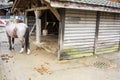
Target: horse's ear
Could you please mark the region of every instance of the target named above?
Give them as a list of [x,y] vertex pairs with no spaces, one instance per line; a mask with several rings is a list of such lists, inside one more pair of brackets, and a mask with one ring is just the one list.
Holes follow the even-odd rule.
[[9,21],[5,21],[6,23],[7,26],[10,22]]

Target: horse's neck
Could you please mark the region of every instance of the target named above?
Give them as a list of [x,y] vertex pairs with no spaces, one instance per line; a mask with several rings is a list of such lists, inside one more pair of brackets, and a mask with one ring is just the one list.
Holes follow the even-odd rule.
[[11,22],[7,22],[6,25],[7,26],[12,25],[10,24],[14,24]]

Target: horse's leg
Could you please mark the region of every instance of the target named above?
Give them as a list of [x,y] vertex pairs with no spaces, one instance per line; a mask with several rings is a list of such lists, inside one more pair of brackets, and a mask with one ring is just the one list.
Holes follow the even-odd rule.
[[12,38],[12,49],[14,49],[14,38]]
[[24,40],[22,40],[24,39],[20,40],[22,46],[21,47],[20,53],[23,53],[24,49]]
[[27,54],[30,54],[31,50],[30,52],[30,44],[28,42]]
[[11,38],[12,37],[8,36],[9,44],[9,50],[12,50]]

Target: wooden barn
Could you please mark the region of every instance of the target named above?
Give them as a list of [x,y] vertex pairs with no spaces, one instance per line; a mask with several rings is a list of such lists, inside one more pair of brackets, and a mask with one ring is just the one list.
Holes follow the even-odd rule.
[[[70,59],[77,58],[85,56],[90,56],[96,54],[109,53],[114,52],[120,50],[120,4],[118,0],[15,0],[12,9],[14,12],[23,13],[25,16],[25,22],[32,25],[36,24],[36,27],[34,32],[36,33],[36,43],[38,44],[42,42],[43,35],[42,33],[45,29],[48,33],[46,37],[46,41],[52,38],[54,38],[58,41],[54,41],[52,42],[57,43],[57,46],[50,46],[52,47],[56,47],[56,54],[58,57],[58,59]],[[31,18],[28,17],[32,16],[31,17]],[[49,35],[53,34],[52,35],[52,36]]]

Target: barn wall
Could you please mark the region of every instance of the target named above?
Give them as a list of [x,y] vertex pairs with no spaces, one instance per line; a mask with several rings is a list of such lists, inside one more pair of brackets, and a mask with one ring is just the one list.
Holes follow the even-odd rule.
[[[98,54],[102,53],[106,53],[116,51],[118,50],[120,45],[119,46],[120,38],[120,15],[118,14],[112,13],[108,13],[100,12],[100,20],[97,20],[97,12],[92,11],[76,10],[70,9],[66,9],[65,12],[65,25],[63,38],[61,54],[60,55],[61,59],[69,59],[76,58],[80,57],[93,55],[93,53]],[[97,37],[96,35],[96,31],[98,31]],[[97,30],[97,24],[99,28]]]
[[66,12],[65,19],[65,26],[64,35],[63,48],[62,52],[61,57],[68,58],[80,57],[84,56],[88,56],[93,54],[94,41],[95,35],[96,19],[96,12],[88,11],[76,10],[72,10],[66,9],[65,14]]
[[108,13],[101,12],[100,19],[99,32],[97,46],[97,50],[96,54],[105,53],[113,52],[118,50],[119,46],[120,36],[120,14]]

